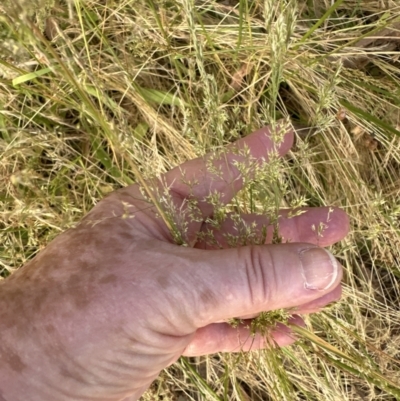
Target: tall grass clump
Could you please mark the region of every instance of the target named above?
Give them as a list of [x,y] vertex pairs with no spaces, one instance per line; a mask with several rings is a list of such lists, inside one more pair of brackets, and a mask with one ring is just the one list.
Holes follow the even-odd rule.
[[[397,1],[321,0],[134,0],[63,0],[5,1],[0,6],[0,273],[5,278],[42,249],[55,235],[72,226],[111,190],[160,174],[181,163],[210,151],[223,152],[224,146],[267,124],[285,123],[299,128],[295,147],[287,158],[257,168],[250,177],[251,160],[241,166],[247,185],[228,206],[222,206],[216,196],[209,199],[216,209],[212,223],[218,226],[229,213],[251,212],[268,216],[275,230],[274,241],[279,242],[278,209],[330,205],[343,208],[351,217],[351,233],[332,249],[346,269],[343,300],[307,318],[307,328],[295,328],[300,340],[289,348],[238,354],[223,354],[189,359],[185,358],[162,374],[142,399],[185,400],[400,400],[400,17],[400,5]],[[185,235],[185,224],[165,195],[157,206],[180,244],[191,245]],[[236,217],[238,236],[228,239],[231,246],[264,242],[251,225],[246,226]],[[287,318],[284,310],[260,315],[251,328],[259,331]],[[142,188],[152,202],[152,188]],[[205,239],[218,246],[212,233]],[[323,235],[323,227],[315,227],[316,235]],[[196,219],[195,204],[189,217]]]

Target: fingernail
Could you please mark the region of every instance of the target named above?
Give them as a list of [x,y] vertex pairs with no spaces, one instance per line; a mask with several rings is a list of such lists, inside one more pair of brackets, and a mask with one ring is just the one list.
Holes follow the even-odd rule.
[[302,263],[304,280],[305,280],[304,285],[306,289],[323,291],[329,289],[336,281],[339,271],[339,264],[335,258],[330,252],[323,248],[316,247],[304,248],[299,252],[299,256]]

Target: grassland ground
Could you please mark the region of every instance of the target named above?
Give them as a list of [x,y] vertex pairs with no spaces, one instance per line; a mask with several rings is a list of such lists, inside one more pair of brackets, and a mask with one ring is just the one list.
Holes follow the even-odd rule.
[[[229,213],[251,212],[276,217],[279,209],[330,205],[343,208],[351,218],[351,231],[347,238],[331,248],[346,270],[343,301],[307,318],[308,330],[302,330],[297,345],[280,350],[185,359],[165,371],[142,399],[179,400],[400,400],[400,30],[400,2],[388,0],[361,1],[355,0],[224,0],[66,0],[4,1],[0,4],[0,274],[6,278],[49,243],[57,234],[71,227],[103,197],[114,189],[164,172],[189,159],[213,152],[263,126],[282,119],[297,128],[297,143],[289,156],[261,170],[226,208],[219,208],[219,219]],[[315,227],[316,235],[323,235],[324,226]],[[245,239],[252,239],[250,226]]]

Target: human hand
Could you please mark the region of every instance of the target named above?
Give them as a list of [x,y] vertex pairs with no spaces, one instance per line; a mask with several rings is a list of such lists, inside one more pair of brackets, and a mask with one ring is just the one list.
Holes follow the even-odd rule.
[[[283,210],[280,222],[280,234],[293,242],[276,245],[245,246],[229,249],[223,233],[234,233],[233,224],[229,219],[217,230],[206,225],[205,219],[213,214],[213,206],[204,199],[216,190],[221,194],[223,203],[229,202],[244,183],[235,164],[241,158],[233,149],[242,149],[246,145],[253,157],[268,159],[268,154],[274,147],[267,127],[233,144],[225,157],[211,161],[220,172],[217,177],[206,170],[211,156],[190,161],[164,175],[162,181],[169,189],[174,206],[184,214],[188,198],[197,199],[203,220],[188,222],[187,239],[194,247],[178,246],[154,207],[144,198],[138,185],[133,185],[115,192],[98,204],[77,227],[59,236],[32,260],[0,285],[0,401],[136,400],[164,368],[173,363],[182,355],[199,355],[221,351],[228,352],[262,348],[267,344],[261,335],[250,336],[246,323],[235,329],[223,321],[236,317],[251,318],[261,312],[284,308],[297,308],[296,313],[314,312],[340,297],[342,268],[330,254],[315,245],[327,246],[343,238],[348,230],[348,217],[340,210],[334,208],[323,237],[318,237],[311,227],[327,221],[328,208],[308,209],[307,213],[289,219]],[[196,232],[212,230],[225,249],[207,250],[201,241],[194,243]],[[271,334],[277,345],[284,346],[294,341],[289,328],[279,324]],[[283,156],[292,146],[294,133],[288,132],[278,151]],[[243,215],[244,222],[257,222],[259,229],[268,222],[261,216]],[[301,323],[300,317],[294,317],[293,322]],[[188,180],[194,184],[189,191]],[[271,229],[266,239],[271,241]]]

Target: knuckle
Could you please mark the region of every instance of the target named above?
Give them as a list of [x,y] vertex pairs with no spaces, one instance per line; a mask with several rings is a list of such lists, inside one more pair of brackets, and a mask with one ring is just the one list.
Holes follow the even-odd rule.
[[244,258],[245,264],[245,271],[248,289],[252,304],[264,304],[269,302],[273,298],[274,294],[273,288],[276,288],[276,276],[273,261],[273,256],[267,247],[263,246],[250,246],[246,248],[246,254]]

